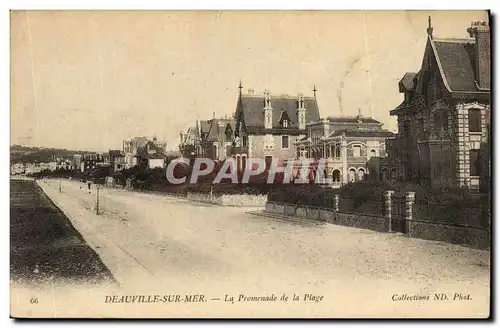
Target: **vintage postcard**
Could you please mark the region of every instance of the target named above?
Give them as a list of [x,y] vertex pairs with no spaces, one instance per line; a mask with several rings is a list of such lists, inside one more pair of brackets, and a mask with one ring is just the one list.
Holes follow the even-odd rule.
[[484,318],[490,317],[491,259],[491,36],[489,11],[13,11],[10,15],[11,94],[10,191],[10,314],[15,318]]

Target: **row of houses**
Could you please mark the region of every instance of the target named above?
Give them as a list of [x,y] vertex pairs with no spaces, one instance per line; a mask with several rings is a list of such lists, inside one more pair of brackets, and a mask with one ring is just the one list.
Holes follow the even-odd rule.
[[64,158],[53,156],[53,160],[46,162],[23,162],[13,163],[11,166],[11,174],[15,175],[20,174],[28,174],[39,173],[43,171],[73,170],[78,170],[82,172],[94,169],[100,166],[105,166],[109,163],[107,154],[97,153],[94,154],[90,153],[84,154],[75,154],[70,158]]
[[490,127],[491,75],[490,30],[487,22],[472,22],[467,31],[470,37],[458,38],[434,37],[430,17],[426,44],[420,69],[416,72],[405,72],[396,87],[404,97],[402,103],[390,111],[390,115],[397,116],[398,124],[398,134],[383,129],[382,123],[371,117],[364,117],[360,109],[357,116],[321,117],[315,87],[311,96],[272,95],[268,89],[259,95],[252,90],[244,92],[240,81],[238,96],[233,117],[201,120],[180,135],[180,151],[185,157],[202,156],[222,161],[229,157],[235,158],[244,165],[247,158],[256,157],[271,159],[325,158],[327,162],[323,175],[333,178],[332,188],[361,179],[384,180],[404,180],[430,186],[447,186],[477,188],[489,185],[491,136]]
[[11,174],[29,174],[38,173],[44,171],[70,170],[79,171],[85,173],[103,168],[109,169],[111,172],[115,172],[133,167],[138,165],[151,168],[165,167],[166,159],[166,142],[159,142],[155,136],[150,140],[146,137],[136,137],[123,141],[123,149],[113,150],[103,153],[93,153],[75,154],[70,158],[57,158],[54,156],[53,160],[49,162],[29,163],[15,163],[11,165]]
[[30,163],[32,162],[24,163],[15,163],[11,165],[11,174],[15,175],[20,174],[27,174],[38,173],[46,170],[53,171],[64,169],[62,170],[68,170],[72,168],[72,164],[70,160],[59,159],[57,160],[48,162]]
[[204,121],[197,121],[195,126],[191,127],[181,135],[180,150],[185,157],[206,157],[221,161],[233,156],[244,167],[247,158],[256,157],[265,158],[268,163],[277,158],[285,162],[291,159],[311,158],[316,159],[327,158],[325,177],[332,177],[335,183],[331,186],[339,186],[343,183],[364,179],[368,171],[367,164],[370,157],[386,157],[385,139],[396,135],[384,129],[382,123],[370,117],[364,117],[361,112],[355,117],[344,116],[321,118],[315,88],[311,96],[298,95],[294,96],[284,94],[275,96],[267,90],[262,94],[256,94],[252,89],[245,93],[240,82],[235,114],[233,118],[214,118]]

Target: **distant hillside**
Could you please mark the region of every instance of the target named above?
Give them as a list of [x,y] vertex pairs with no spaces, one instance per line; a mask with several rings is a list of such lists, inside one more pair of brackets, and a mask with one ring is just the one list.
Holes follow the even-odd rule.
[[62,149],[52,148],[34,147],[30,147],[18,145],[12,145],[10,148],[10,155],[11,163],[22,162],[33,162],[49,162],[55,157],[67,159],[71,159],[74,154],[89,154],[93,152],[87,151],[82,151]]

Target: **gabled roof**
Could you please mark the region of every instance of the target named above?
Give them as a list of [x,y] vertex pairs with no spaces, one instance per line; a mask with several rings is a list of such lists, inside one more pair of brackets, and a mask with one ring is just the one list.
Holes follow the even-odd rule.
[[477,86],[476,81],[476,69],[475,60],[476,56],[475,39],[445,39],[429,38],[432,46],[433,52],[439,67],[442,78],[449,91],[470,92],[475,92],[480,91]]
[[181,145],[190,144],[191,144],[199,140],[196,126],[192,126],[187,129],[185,133],[186,135],[181,144]]
[[369,130],[357,129],[355,130],[339,130],[332,133],[327,137],[330,138],[343,135],[344,135],[348,137],[382,137],[386,138],[389,137],[393,137],[396,135],[395,134],[387,130]]
[[205,141],[211,142],[225,140],[225,136],[226,130],[228,124],[233,132],[234,132],[236,121],[235,119],[213,119],[208,121],[210,124],[207,137],[206,137]]
[[[238,106],[242,107],[245,126],[248,128],[255,127],[264,127],[264,116],[263,112],[265,96],[253,95],[241,95],[241,101],[238,102]],[[297,124],[298,120],[297,115],[298,101],[298,97],[288,96],[282,95],[284,96],[271,96],[271,105],[273,109],[272,118],[272,128],[281,128],[279,121],[283,111],[286,111],[287,116],[291,121],[289,125],[289,129],[297,129]],[[306,111],[305,114],[306,123],[309,122],[319,120],[320,116],[316,99],[313,97],[304,97]]]
[[451,94],[456,93],[462,96],[475,97],[488,97],[489,90],[479,89],[476,80],[476,47],[474,38],[440,38],[429,36],[427,42],[421,68],[417,74],[409,72],[405,74],[399,84],[400,92],[409,91],[413,91],[410,101],[404,101],[394,109],[390,111],[391,115],[396,115],[402,110],[411,109],[426,108],[428,99],[427,90],[428,76],[434,72],[429,72],[429,66],[435,61],[434,67],[443,84],[445,89]]
[[192,126],[187,129],[187,134],[189,138],[189,136],[196,137],[197,133],[196,128],[196,126]]

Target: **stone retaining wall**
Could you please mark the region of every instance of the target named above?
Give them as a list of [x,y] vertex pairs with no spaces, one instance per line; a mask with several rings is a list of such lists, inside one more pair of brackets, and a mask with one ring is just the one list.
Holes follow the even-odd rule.
[[339,225],[348,226],[384,232],[389,232],[389,220],[383,217],[359,213],[337,212],[332,209],[313,207],[312,206],[300,205],[284,204],[272,202],[266,202],[266,209],[267,212],[313,220],[326,222]]
[[230,195],[226,194],[222,195],[213,195],[202,193],[195,193],[187,192],[187,199],[189,200],[219,205],[228,206],[255,206],[262,207],[266,205],[267,195]]
[[490,244],[490,234],[487,230],[470,227],[465,227],[439,224],[428,222],[416,221],[412,221],[408,222],[408,237],[430,240],[435,240],[455,244],[464,245],[480,249],[488,249]]
[[237,195],[224,194],[219,196],[220,201],[221,201],[220,205],[235,206],[251,206],[264,207],[267,201],[267,195],[249,195],[247,194]]
[[[335,211],[334,209],[318,208],[305,205],[298,205],[272,202],[268,201],[265,207],[267,212],[319,221],[325,221],[329,223],[346,226],[372,230],[380,232],[391,232],[391,219],[386,216],[371,215],[364,213],[355,213]],[[490,233],[485,229],[470,227],[448,225],[414,220],[409,215],[406,219],[406,236],[413,238],[442,241],[449,243],[462,245],[480,249],[488,249],[490,244]]]
[[333,219],[327,222],[339,225],[372,230],[382,232],[389,232],[389,220],[384,217],[362,213],[336,212],[338,213],[331,218]]

